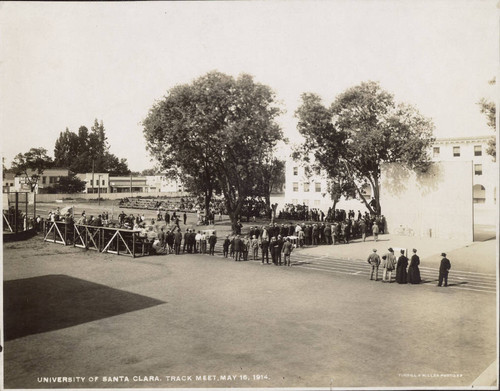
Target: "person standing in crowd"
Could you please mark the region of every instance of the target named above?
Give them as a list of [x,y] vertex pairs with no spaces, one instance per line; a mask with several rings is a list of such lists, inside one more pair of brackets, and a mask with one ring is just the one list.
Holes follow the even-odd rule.
[[298,230],[298,244],[301,249],[304,245],[304,230],[300,230],[299,232]]
[[[363,242],[365,242],[366,238],[366,232],[367,228],[364,219],[361,219],[359,223],[359,227],[361,235]],[[360,212],[358,210],[358,216],[360,216]]]
[[202,231],[200,234],[200,253],[205,254],[206,254],[207,244],[207,240],[205,232]]
[[396,262],[396,258],[394,254],[394,251],[391,247],[387,250],[389,251],[385,256],[385,258],[383,264],[383,268],[384,268],[382,281],[385,282],[391,282],[392,280],[392,274],[395,268]]
[[240,261],[242,257],[243,248],[242,250],[243,243],[239,235],[236,235],[236,236],[234,240],[234,257],[235,261]]
[[229,252],[229,256],[234,259],[234,252],[235,246],[234,248],[235,242],[235,235],[232,235],[230,239]]
[[374,237],[374,241],[377,242],[378,240],[379,229],[377,224],[375,221],[372,226],[372,232]]
[[277,245],[276,254],[276,258],[277,264],[281,266],[282,262],[282,259],[281,254],[284,243],[283,239],[281,235],[278,235],[277,242],[276,240]]
[[185,211],[183,214],[183,221],[184,225],[186,225],[187,217],[187,215]]
[[277,265],[277,259],[276,252],[278,247],[277,240],[275,236],[273,236],[270,241],[270,245],[269,243],[270,248],[271,256],[273,264]]
[[195,254],[199,252],[201,253],[201,235],[200,231],[198,231],[195,236],[195,240],[194,251]]
[[166,238],[163,226],[160,230],[160,232],[158,234],[158,241],[159,239],[161,249],[164,249],[165,247],[166,242],[165,240]]
[[377,253],[377,249],[373,249],[372,255],[371,253],[366,261],[371,265],[371,269],[370,280],[373,280],[373,276],[375,271],[375,281],[378,281],[378,272],[379,266],[381,261],[379,256]]
[[166,242],[168,249],[168,254],[171,254],[173,251],[175,236],[173,232],[169,230],[167,230],[166,237]]
[[251,242],[248,236],[245,236],[242,240],[242,244],[243,260],[246,261],[248,260],[248,254],[250,250],[251,244]]
[[[269,264],[269,237],[267,233],[267,230],[264,229],[260,244],[262,256],[262,264],[264,264],[264,260],[266,260],[266,263]],[[266,235],[263,235],[265,231]]]
[[231,241],[228,236],[227,235],[223,243],[223,255],[226,259],[228,257],[229,249],[229,248]]
[[251,244],[252,252],[254,261],[258,259],[258,252],[259,244],[258,240],[254,234],[252,237]]
[[332,243],[332,231],[330,223],[325,226],[324,233],[325,241],[328,245]]
[[187,248],[188,248],[189,239],[190,233],[189,229],[187,229],[184,235],[183,249],[182,252],[185,253]]
[[214,256],[215,249],[215,245],[217,241],[217,238],[214,231],[213,230],[211,234],[209,237],[209,254],[213,256]]
[[179,229],[177,229],[174,234],[174,246],[175,254],[178,255],[180,254],[180,250],[182,239],[182,234]]
[[168,211],[166,211],[165,214],[165,220],[167,227],[170,223],[170,215]]
[[451,263],[446,257],[446,253],[441,254],[442,258],[439,270],[439,279],[438,286],[441,287],[444,280],[444,287],[448,287],[448,277],[449,271],[451,268]]
[[400,251],[401,254],[397,262],[396,275],[396,282],[400,284],[406,284],[407,282],[407,274],[408,258],[404,255],[406,250],[402,249]]
[[283,245],[282,250],[284,258],[284,265],[287,266],[291,266],[291,262],[290,257],[291,257],[291,253],[293,250],[293,246],[289,238],[286,238],[286,239]]
[[421,283],[421,278],[419,268],[420,261],[419,256],[415,253],[417,253],[417,249],[413,249],[413,254],[411,258],[409,267],[408,268],[408,283],[414,284],[418,284]]

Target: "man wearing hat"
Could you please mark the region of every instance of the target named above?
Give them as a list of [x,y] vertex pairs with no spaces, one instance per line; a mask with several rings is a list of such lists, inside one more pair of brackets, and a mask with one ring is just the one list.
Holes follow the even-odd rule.
[[446,258],[446,253],[442,252],[441,255],[443,257],[440,264],[439,273],[439,281],[438,286],[442,286],[443,281],[444,279],[444,286],[447,287],[448,283],[448,275],[450,268],[451,270],[451,265],[450,261]]
[[379,280],[378,279],[378,270],[380,263],[380,258],[378,254],[376,253],[378,249],[373,249],[373,253],[369,255],[367,261],[371,266],[371,271],[370,280],[373,280],[373,275],[375,270],[375,281]]
[[394,254],[394,250],[391,248],[388,249],[388,254],[386,254],[386,259],[384,260],[383,267],[384,269],[382,281],[387,282],[385,281],[391,282],[392,278],[392,273],[395,268],[396,260],[396,258]]

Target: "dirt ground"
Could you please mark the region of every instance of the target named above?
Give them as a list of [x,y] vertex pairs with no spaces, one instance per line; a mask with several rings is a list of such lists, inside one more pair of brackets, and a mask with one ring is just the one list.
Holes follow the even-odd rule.
[[[496,358],[496,299],[494,294],[438,288],[377,283],[351,275],[326,274],[297,268],[279,268],[250,261],[237,263],[223,258],[203,255],[159,256],[134,259],[110,254],[102,254],[45,242],[38,238],[5,245],[3,254],[5,330],[4,378],[6,388],[198,387],[301,387],[454,387],[470,385]],[[346,245],[342,251],[354,250],[371,244]],[[324,245],[307,251],[325,251]]]

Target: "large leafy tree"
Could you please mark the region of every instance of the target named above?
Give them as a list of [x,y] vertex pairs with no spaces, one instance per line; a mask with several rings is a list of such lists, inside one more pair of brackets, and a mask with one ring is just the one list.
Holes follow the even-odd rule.
[[[478,103],[481,113],[485,114],[487,120],[487,124],[495,133],[496,129],[496,108],[495,103],[484,98],[482,98]],[[488,143],[488,148],[486,152],[490,155],[496,160],[496,137],[492,136]],[[496,82],[496,78],[494,78],[488,82],[493,86]]]
[[78,134],[72,132],[68,129],[60,133],[59,137],[56,141],[54,150],[55,162],[55,166],[67,168],[73,172],[90,172],[93,170],[96,172],[108,172],[112,175],[128,175],[130,171],[127,164],[126,159],[120,159],[115,155],[110,153],[104,126],[102,121],[98,122],[96,118],[90,131],[84,126],[79,127]]
[[269,87],[255,82],[251,76],[243,74],[236,78],[217,72],[210,72],[189,84],[179,85],[171,89],[165,98],[154,105],[144,123],[144,134],[146,138],[148,150],[156,157],[164,169],[175,167],[180,171],[182,179],[190,178],[187,184],[195,182],[199,194],[204,194],[206,206],[215,191],[219,191],[224,195],[225,205],[234,227],[240,214],[245,198],[257,195],[263,164],[271,160],[272,152],[278,140],[282,138],[282,132],[274,120],[282,112],[276,103],[275,95]]
[[[428,151],[433,141],[433,124],[431,120],[422,116],[413,106],[395,102],[393,95],[383,90],[377,82],[368,81],[348,89],[337,97],[328,109],[323,106],[318,96],[311,94],[302,95],[303,102],[297,111],[298,129],[305,138],[305,149],[314,153],[315,157],[333,179],[337,178],[337,183],[341,184],[341,180],[348,186],[353,186],[360,198],[371,212],[377,214],[381,214],[380,199],[380,184],[381,164],[386,163],[400,163],[409,169],[424,171],[430,166],[430,157]],[[375,203],[369,203],[362,194],[362,185],[370,183],[374,193]]]
[[15,174],[24,177],[30,186],[30,190],[34,191],[38,183],[38,180],[45,170],[53,166],[53,162],[51,157],[47,155],[47,149],[41,148],[31,148],[27,153],[20,153],[15,156],[11,166]]

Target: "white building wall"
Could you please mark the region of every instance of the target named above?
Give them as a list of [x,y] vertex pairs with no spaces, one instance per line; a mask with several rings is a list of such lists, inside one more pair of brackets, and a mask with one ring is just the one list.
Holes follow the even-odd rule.
[[[473,185],[480,185],[484,187],[485,202],[478,203],[476,199],[475,207],[493,209],[496,207],[496,194],[498,187],[499,170],[498,163],[494,161],[493,157],[486,153],[490,136],[476,137],[452,138],[437,139],[434,144],[431,154],[433,161],[464,161],[471,162],[473,169],[477,166],[477,168],[481,168],[481,174],[473,172]],[[459,147],[460,156],[454,156],[454,148]],[[475,146],[480,150],[480,155],[477,157]],[[439,148],[439,155],[435,154],[434,148]]]
[[382,166],[381,185],[381,203],[390,233],[413,236],[430,237],[445,239],[459,239],[465,242],[473,242],[473,207],[472,192],[473,170],[471,161],[456,161],[454,162],[435,162],[426,174],[417,174],[404,168],[398,164],[386,164]]
[[328,191],[327,179],[323,172],[317,173],[311,172],[310,177],[306,173],[305,167],[299,163],[290,159],[286,162],[285,169],[285,175],[286,179],[285,188],[285,203],[298,204],[305,204],[312,208],[316,208],[322,210],[326,213],[328,208],[332,206],[332,201]]

